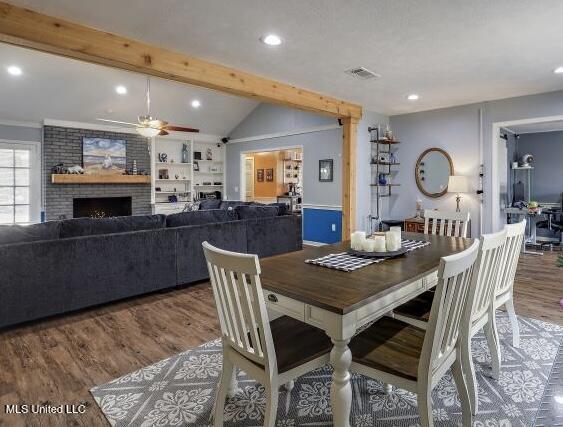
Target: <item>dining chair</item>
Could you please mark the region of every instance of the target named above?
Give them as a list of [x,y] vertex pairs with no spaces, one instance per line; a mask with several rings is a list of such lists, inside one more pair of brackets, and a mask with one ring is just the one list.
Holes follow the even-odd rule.
[[468,226],[470,219],[470,212],[461,212],[441,211],[426,209],[424,212],[424,234],[429,234],[454,237],[468,237]]
[[[491,309],[492,313],[504,305],[511,325],[512,333],[512,346],[519,349],[520,339],[518,320],[515,312],[513,300],[513,290],[518,261],[521,253],[526,227],[526,218],[521,221],[514,224],[508,224],[505,226],[506,234],[506,242],[504,246],[504,251],[499,270],[500,270],[499,278],[496,282],[494,289],[494,297],[491,302],[493,304]],[[497,330],[496,323],[493,318],[491,326],[496,343],[497,351],[491,351],[492,361],[492,377],[498,379],[500,374],[501,364],[500,343]]]
[[[499,346],[496,334],[494,311],[491,304],[495,287],[501,273],[501,263],[503,259],[507,231],[503,230],[496,233],[481,235],[478,254],[471,282],[469,293],[464,309],[460,342],[460,350],[459,355],[463,371],[466,376],[470,399],[472,413],[476,414],[478,410],[478,390],[471,350],[471,339],[483,328],[490,351],[495,353],[493,360],[498,359]],[[417,326],[423,329],[427,328],[434,297],[434,292],[428,291],[400,306],[393,311],[393,317]]]
[[232,395],[236,387],[236,367],[240,368],[263,385],[266,390],[267,401],[263,426],[274,426],[276,419],[278,400],[278,389],[280,384],[291,384],[294,379],[329,362],[329,354],[332,348],[332,344],[329,338],[322,330],[283,315],[270,323],[268,316],[260,279],[260,267],[257,255],[230,252],[215,247],[207,242],[202,243],[208,268],[222,335],[223,357],[223,368],[214,408],[214,426],[224,426],[224,407],[227,394]]
[[467,386],[458,355],[462,315],[476,258],[480,241],[476,240],[469,248],[462,252],[442,258],[438,269],[438,282],[426,330],[417,327],[391,317],[383,317],[353,338],[349,345],[352,355],[351,369],[368,377],[417,393],[418,407],[422,427],[433,426],[431,392],[434,387],[450,368],[461,400],[463,425],[471,426],[472,416]]

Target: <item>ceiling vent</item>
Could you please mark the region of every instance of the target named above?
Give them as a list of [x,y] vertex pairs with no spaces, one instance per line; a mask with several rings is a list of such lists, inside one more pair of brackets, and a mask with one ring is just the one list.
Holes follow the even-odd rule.
[[355,77],[356,78],[361,80],[378,79],[382,76],[369,70],[363,67],[357,67],[347,70],[346,73]]

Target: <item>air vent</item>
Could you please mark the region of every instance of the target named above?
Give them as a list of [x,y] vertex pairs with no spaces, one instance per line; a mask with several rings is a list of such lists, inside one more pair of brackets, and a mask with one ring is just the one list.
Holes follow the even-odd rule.
[[355,77],[356,78],[363,80],[374,79],[378,79],[382,76],[369,70],[363,67],[356,67],[358,68],[353,68],[346,71],[346,73],[351,75]]

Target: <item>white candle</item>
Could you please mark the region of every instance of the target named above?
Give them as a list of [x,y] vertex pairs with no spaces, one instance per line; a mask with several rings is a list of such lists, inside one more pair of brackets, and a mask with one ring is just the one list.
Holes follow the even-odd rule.
[[376,243],[374,239],[370,238],[367,239],[366,238],[363,244],[363,250],[366,252],[374,252],[375,250]]
[[386,247],[387,251],[396,251],[400,249],[401,247],[401,239],[400,234],[394,231],[390,231],[386,233]]
[[351,248],[355,250],[359,250],[359,251],[363,250],[363,245],[366,238],[366,233],[362,231],[357,231],[351,234]]
[[385,236],[377,235],[378,236],[373,236],[374,244],[374,251],[377,252],[386,252],[386,240]]
[[393,226],[391,227],[390,227],[389,231],[398,233],[399,237],[401,237],[401,233],[402,231],[400,226]]

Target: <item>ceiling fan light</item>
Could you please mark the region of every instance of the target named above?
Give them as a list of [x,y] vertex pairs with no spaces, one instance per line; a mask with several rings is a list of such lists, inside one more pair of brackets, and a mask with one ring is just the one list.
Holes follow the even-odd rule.
[[156,136],[160,133],[160,129],[149,127],[137,127],[136,130],[140,135],[144,137],[151,138]]

